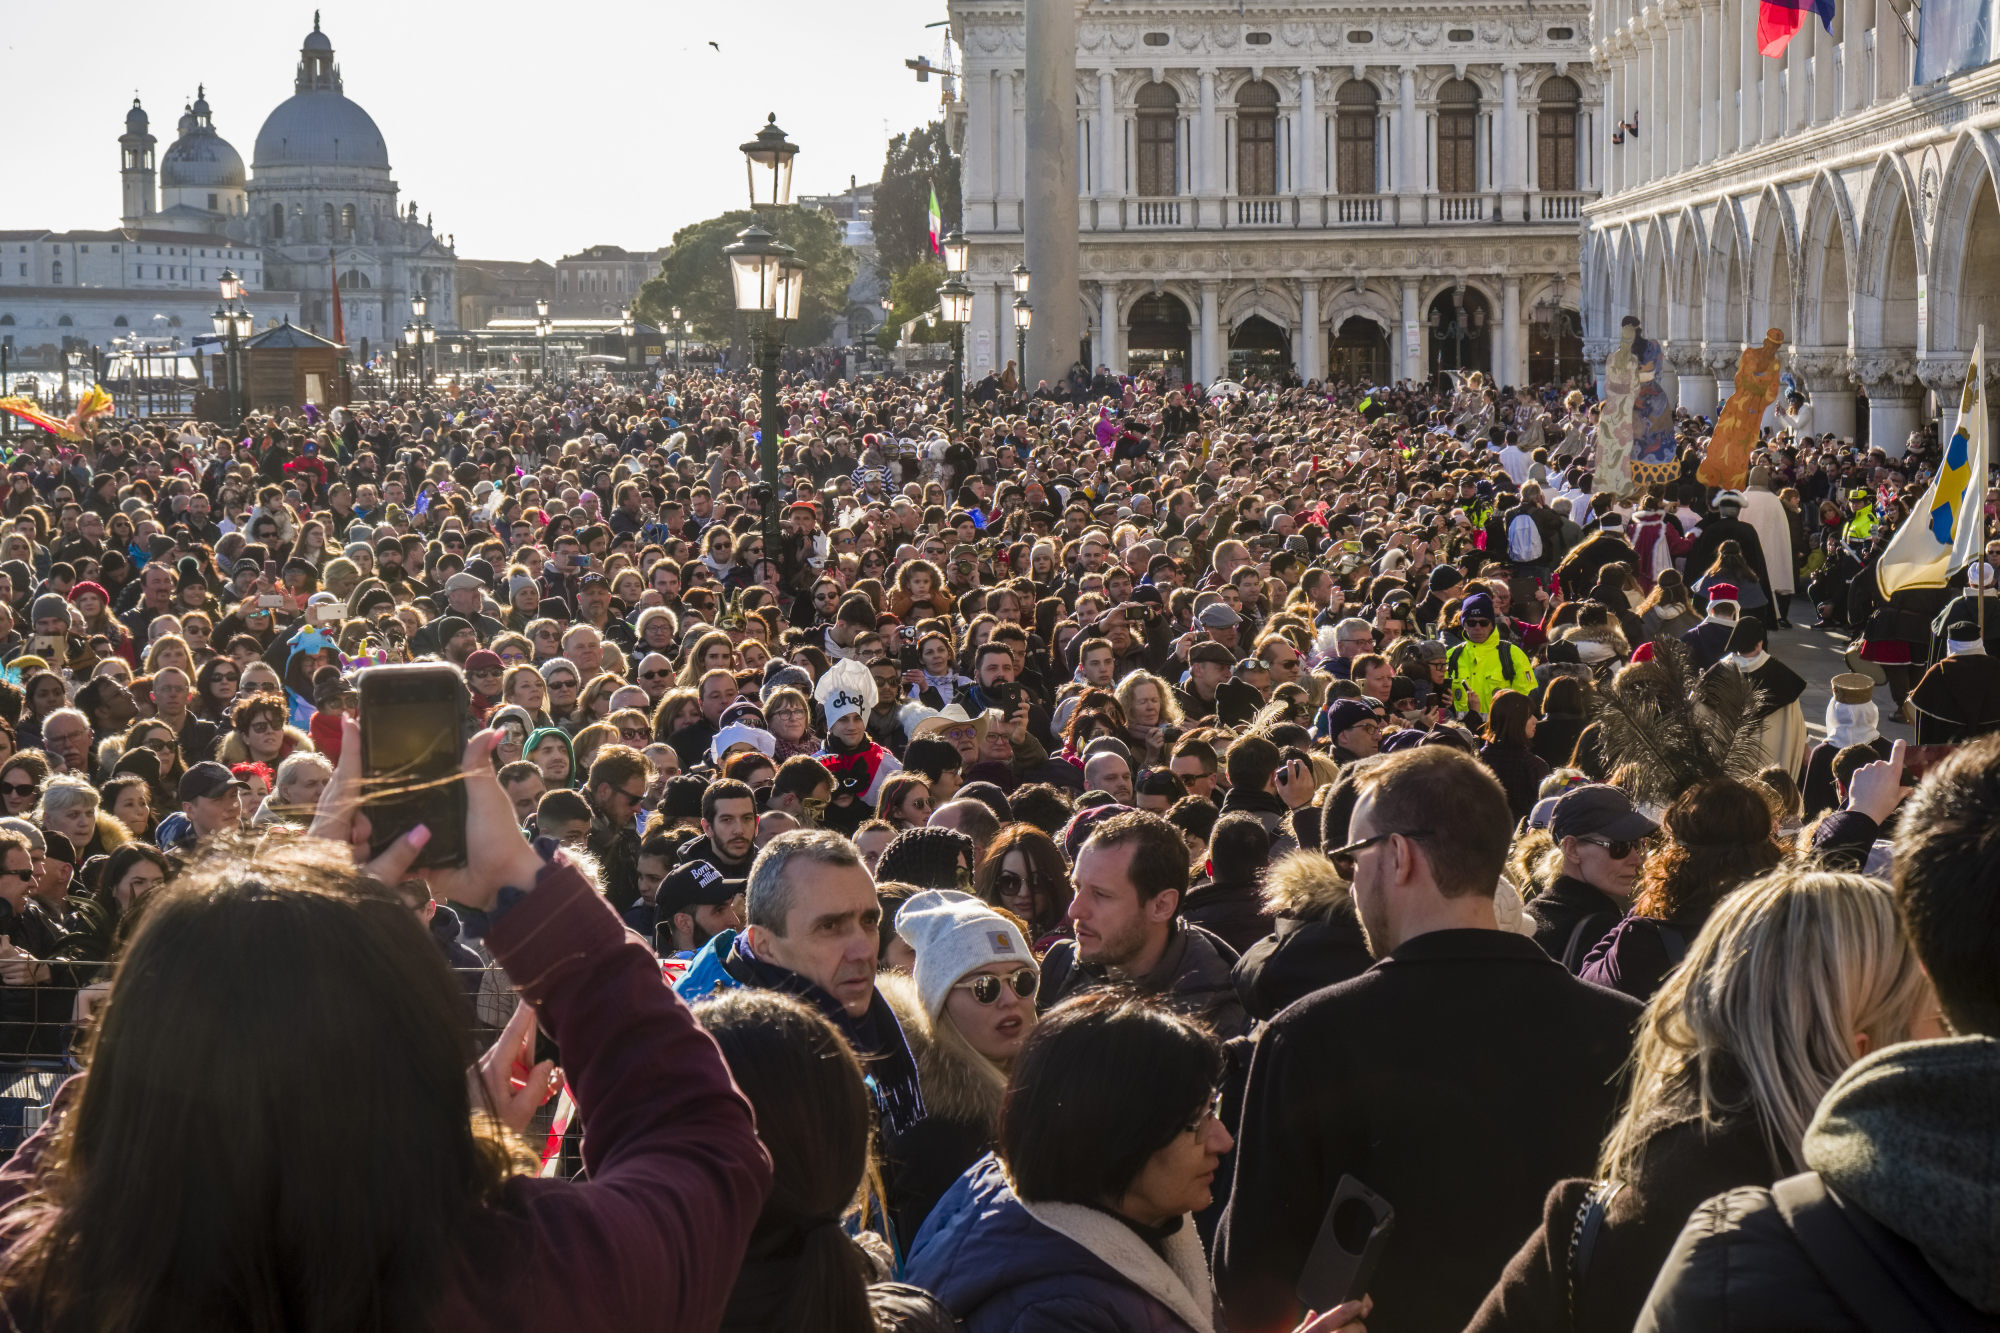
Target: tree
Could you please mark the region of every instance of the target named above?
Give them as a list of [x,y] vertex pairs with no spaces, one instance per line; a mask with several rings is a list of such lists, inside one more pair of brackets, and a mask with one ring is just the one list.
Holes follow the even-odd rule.
[[961,195],[960,159],[950,151],[943,122],[935,122],[891,140],[874,200],[873,230],[877,252],[885,271],[895,274],[931,253],[928,238],[928,209],[931,190],[934,184],[943,220],[943,230],[948,232],[961,224]]
[[[672,247],[659,274],[642,285],[637,304],[638,316],[659,327],[669,327],[671,309],[677,305],[694,325],[696,338],[711,342],[746,341],[748,330],[735,309],[728,261],[722,252],[753,219],[749,210],[737,210],[687,226],[674,235]],[[780,210],[776,222],[764,224],[795,251],[808,269],[798,322],[788,332],[786,342],[795,347],[812,346],[824,341],[847,306],[847,293],[856,271],[855,255],[842,244],[842,224],[818,209],[791,208]]]
[[[877,334],[877,343],[885,350],[893,349],[899,339],[902,326],[939,306],[938,287],[946,280],[942,262],[935,259],[921,259],[903,268],[891,281],[889,295],[892,307]],[[919,322],[913,330],[910,341],[920,343],[944,341],[950,337],[949,327],[940,322],[934,326]]]

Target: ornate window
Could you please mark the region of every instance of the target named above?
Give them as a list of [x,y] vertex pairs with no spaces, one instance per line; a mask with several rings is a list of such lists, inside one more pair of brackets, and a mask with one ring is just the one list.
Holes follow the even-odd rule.
[[1238,193],[1247,196],[1269,196],[1277,194],[1277,92],[1268,82],[1254,81],[1244,86],[1237,96]]
[[1437,94],[1437,189],[1442,194],[1470,194],[1478,191],[1476,144],[1479,107],[1479,95],[1476,85],[1465,79],[1453,79],[1442,85]]
[[284,238],[285,230],[285,211],[282,204],[273,204],[270,213],[270,233],[273,240],[280,241]]
[[1371,83],[1350,79],[1336,92],[1336,188],[1341,195],[1364,195],[1377,193],[1376,133],[1379,93]]
[[1575,82],[1566,77],[1553,76],[1541,84],[1536,142],[1539,189],[1546,191],[1575,191],[1577,187],[1577,142],[1580,90]]
[[1163,83],[1148,83],[1137,92],[1135,117],[1136,157],[1136,191],[1141,196],[1165,196],[1178,194],[1177,150],[1178,132],[1178,95],[1171,86]]

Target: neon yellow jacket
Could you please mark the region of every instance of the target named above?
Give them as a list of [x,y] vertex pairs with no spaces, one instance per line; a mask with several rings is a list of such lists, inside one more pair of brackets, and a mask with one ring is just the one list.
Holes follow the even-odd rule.
[[[1447,661],[1453,712],[1462,714],[1468,711],[1487,712],[1497,690],[1509,688],[1531,694],[1535,684],[1531,659],[1519,646],[1503,638],[1496,629],[1482,644],[1466,640],[1450,650]],[[1476,706],[1470,701],[1475,694],[1478,700]]]
[[1872,504],[1866,504],[1859,509],[1846,525],[1843,534],[1847,540],[1865,540],[1871,537],[1877,525],[1877,517]]

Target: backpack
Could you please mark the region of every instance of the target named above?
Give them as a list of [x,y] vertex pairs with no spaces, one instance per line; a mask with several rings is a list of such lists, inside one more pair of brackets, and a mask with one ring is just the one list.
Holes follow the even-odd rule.
[[1523,510],[1517,512],[1507,523],[1506,533],[1508,558],[1515,563],[1532,563],[1540,560],[1544,553],[1544,545],[1540,529],[1531,514]]

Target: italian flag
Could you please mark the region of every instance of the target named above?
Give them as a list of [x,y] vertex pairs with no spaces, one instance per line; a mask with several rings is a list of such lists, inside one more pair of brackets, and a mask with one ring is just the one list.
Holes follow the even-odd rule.
[[934,254],[941,254],[942,215],[933,182],[930,187],[928,214],[929,245]]

